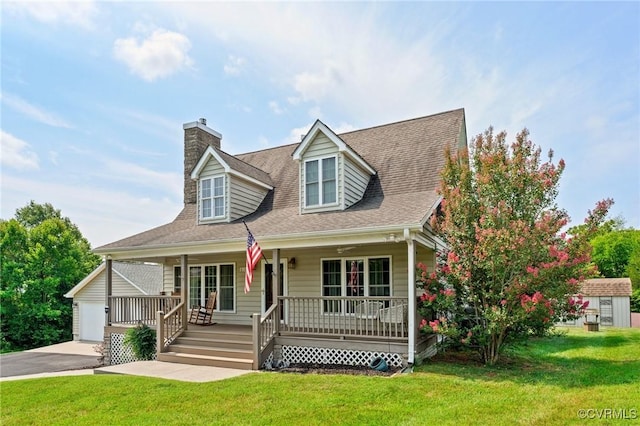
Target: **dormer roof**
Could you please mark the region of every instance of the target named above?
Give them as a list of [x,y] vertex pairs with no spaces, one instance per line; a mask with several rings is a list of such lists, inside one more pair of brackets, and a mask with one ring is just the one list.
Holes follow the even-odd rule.
[[321,120],[316,120],[316,121],[295,150],[292,155],[294,160],[300,160],[311,143],[319,133],[322,133],[338,147],[338,151],[342,152],[354,161],[371,175],[375,175],[376,173],[375,169],[368,164],[361,156],[342,139],[326,125]]
[[209,146],[194,168],[191,174],[191,179],[198,179],[203,169],[211,158],[214,158],[224,169],[227,174],[235,175],[264,188],[271,191],[274,187],[272,180],[269,174],[243,161],[212,146]]

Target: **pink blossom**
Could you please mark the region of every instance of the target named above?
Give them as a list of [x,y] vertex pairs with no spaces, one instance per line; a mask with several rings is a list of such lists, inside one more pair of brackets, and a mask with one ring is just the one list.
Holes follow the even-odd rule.
[[504,306],[507,304],[507,300],[506,299],[502,299],[500,302],[501,305]]
[[448,289],[441,289],[440,292],[442,294],[446,297],[451,297],[455,296],[455,290],[447,288]]
[[532,297],[532,301],[536,304],[543,300],[544,298],[542,294],[538,291],[536,291]]

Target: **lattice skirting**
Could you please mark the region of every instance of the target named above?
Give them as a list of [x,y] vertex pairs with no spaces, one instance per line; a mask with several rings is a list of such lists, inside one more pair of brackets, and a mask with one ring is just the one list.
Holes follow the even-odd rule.
[[[137,361],[137,360],[130,347],[124,344],[124,340],[125,336],[123,333],[110,333],[110,360],[110,364],[113,365],[123,364]],[[154,355],[153,359],[155,360],[156,356]]]
[[329,364],[352,365],[359,365],[368,366],[373,358],[380,357],[384,359],[389,366],[396,367],[403,367],[403,357],[397,353],[388,353],[368,351],[347,350],[343,349],[325,348],[298,346],[282,346],[281,350],[282,360],[292,363],[308,363]]

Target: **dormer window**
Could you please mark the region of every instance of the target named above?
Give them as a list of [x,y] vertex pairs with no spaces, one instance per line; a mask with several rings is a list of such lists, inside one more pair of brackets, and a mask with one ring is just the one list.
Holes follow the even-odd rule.
[[210,219],[224,217],[225,215],[225,201],[224,180],[224,176],[218,176],[216,177],[200,179],[200,193],[201,219]]
[[337,203],[337,179],[336,156],[305,161],[305,207],[320,206]]

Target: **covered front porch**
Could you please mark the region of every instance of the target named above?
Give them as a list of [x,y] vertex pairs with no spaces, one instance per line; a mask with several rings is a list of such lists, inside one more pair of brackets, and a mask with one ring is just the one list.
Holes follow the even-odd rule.
[[[145,323],[156,326],[158,357],[173,353],[176,345],[190,333],[203,329],[188,322],[192,308],[205,305],[211,292],[217,291],[216,305],[213,315],[214,324],[206,329],[223,331],[223,326],[243,326],[250,331],[251,368],[258,369],[277,361],[352,364],[368,364],[372,357],[382,355],[391,366],[413,364],[433,350],[433,339],[419,333],[418,326],[415,269],[416,261],[435,262],[434,245],[418,235],[406,232],[403,239],[386,234],[346,240],[326,239],[288,243],[286,248],[263,249],[264,256],[255,269],[250,292],[245,292],[245,252],[233,246],[226,249],[212,246],[180,255],[159,252],[154,256],[136,257],[142,260],[164,264],[164,296],[138,298],[112,295],[107,283],[107,325]],[[183,356],[175,356],[176,362],[204,362]],[[208,346],[200,336],[199,346]],[[211,353],[198,348],[193,348],[195,352]],[[261,245],[274,247],[263,239]]]
[[[111,332],[142,322],[157,330],[158,359],[175,362],[249,369],[259,369],[279,362],[358,365],[367,365],[373,357],[383,357],[390,366],[406,366],[409,353],[414,348],[421,353],[428,351],[433,342],[429,337],[416,332],[416,344],[410,348],[410,333],[408,303],[407,297],[318,297],[278,296],[274,305],[263,315],[257,313],[251,316],[251,325],[226,324],[217,321],[214,312],[213,325],[189,324],[184,305],[177,296],[139,297],[121,297],[111,296],[110,300],[113,308],[110,312]],[[156,312],[155,318],[147,314],[151,309],[163,306],[171,308],[166,314],[162,309]],[[125,309],[136,305],[137,310]],[[137,318],[132,314],[141,313]]]

